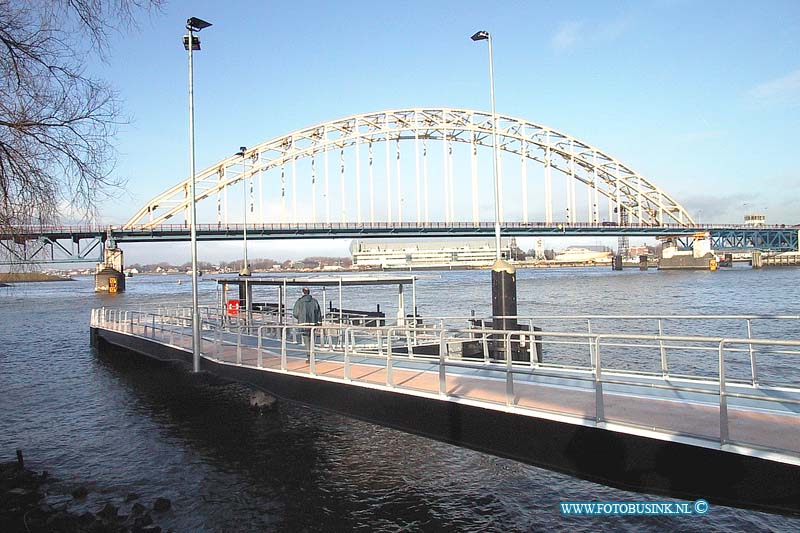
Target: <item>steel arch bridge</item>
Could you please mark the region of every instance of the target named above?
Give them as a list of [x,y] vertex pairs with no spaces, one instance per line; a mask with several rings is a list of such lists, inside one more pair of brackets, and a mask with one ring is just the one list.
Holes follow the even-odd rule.
[[[301,129],[262,143],[220,161],[196,174],[196,196],[199,222],[227,223],[231,212],[237,222],[246,216],[248,223],[388,223],[470,223],[476,226],[493,218],[491,156],[493,125],[491,113],[464,109],[442,108],[413,108],[355,115]],[[637,225],[642,226],[693,225],[692,217],[672,196],[624,163],[589,144],[554,129],[517,118],[497,114],[499,154],[500,214],[502,223],[542,220],[547,224]],[[187,178],[147,202],[124,226],[125,230],[155,228],[169,221],[189,220],[191,178]],[[229,199],[228,192],[236,185],[243,187],[241,197]],[[216,197],[216,210],[204,201]]]

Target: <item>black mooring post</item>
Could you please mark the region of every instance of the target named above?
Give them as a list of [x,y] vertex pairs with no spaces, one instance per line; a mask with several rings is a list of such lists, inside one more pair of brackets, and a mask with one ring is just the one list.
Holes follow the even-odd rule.
[[[499,258],[492,267],[492,297],[493,329],[500,330],[519,330],[516,318],[517,314],[516,277],[515,269],[511,264]],[[501,335],[496,335],[494,345],[493,358],[505,360],[505,337]],[[512,360],[527,360],[524,353],[520,352],[518,338],[512,337]],[[514,317],[512,318],[500,318],[502,317]]]

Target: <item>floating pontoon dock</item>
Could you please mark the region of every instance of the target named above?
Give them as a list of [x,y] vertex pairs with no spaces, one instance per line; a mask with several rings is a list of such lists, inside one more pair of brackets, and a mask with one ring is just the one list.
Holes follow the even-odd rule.
[[[206,308],[202,318],[201,370],[251,384],[285,399],[625,489],[800,515],[800,381],[797,377],[800,340],[772,335],[752,336],[754,323],[759,331],[797,332],[798,316],[632,316],[518,317],[519,322],[542,326],[542,331],[499,331],[483,328],[473,317],[408,319],[403,311],[380,326],[365,326],[341,316],[331,316],[319,326],[297,326],[285,310],[253,311],[236,321],[220,309]],[[191,316],[185,308],[147,312],[104,308],[92,310],[92,335],[107,349],[121,348],[161,360],[192,361]],[[528,345],[540,343],[545,357],[522,362],[492,359],[491,343]],[[745,331],[743,335],[714,336],[665,333],[673,323],[689,330]],[[265,282],[282,288],[293,286],[330,287],[331,280],[298,279]],[[463,348],[467,342],[485,347],[477,356],[466,356]],[[254,280],[220,280],[220,283],[252,285]],[[303,335],[314,340],[303,346]],[[420,348],[434,346],[435,353]]]

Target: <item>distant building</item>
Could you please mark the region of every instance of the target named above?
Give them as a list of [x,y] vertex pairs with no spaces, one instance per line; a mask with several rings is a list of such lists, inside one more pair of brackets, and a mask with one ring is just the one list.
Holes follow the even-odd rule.
[[[436,241],[415,241],[403,239],[395,241],[353,241],[350,248],[354,267],[363,268],[421,268],[486,267],[491,266],[496,259],[495,240],[458,240]],[[512,239],[501,239],[501,253],[508,258],[512,243]]]
[[764,226],[766,219],[766,215],[760,214],[745,214],[744,219],[744,224],[751,226]]
[[535,242],[535,246],[534,257],[537,260],[545,260],[545,252],[543,240],[542,238],[538,238]]
[[643,255],[647,255],[650,253],[647,246],[631,246],[629,249],[629,257],[633,258],[637,258]]
[[561,263],[585,263],[610,262],[614,253],[603,246],[589,246],[585,247],[569,247],[564,251],[554,256],[554,261]]

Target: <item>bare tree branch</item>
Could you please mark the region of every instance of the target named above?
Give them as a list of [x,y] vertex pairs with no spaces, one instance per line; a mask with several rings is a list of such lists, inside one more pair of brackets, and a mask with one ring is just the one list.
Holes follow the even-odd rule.
[[32,0],[22,1],[0,0],[0,230],[13,233],[13,228],[54,223],[65,207],[85,213],[92,213],[100,199],[119,190],[122,184],[112,173],[116,156],[114,137],[119,125],[124,123],[118,94],[107,84],[86,74],[86,60],[93,55],[103,59],[110,32],[131,29],[136,12],[160,8],[161,0]]

